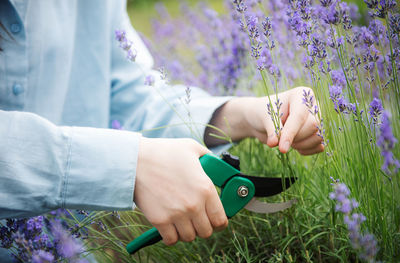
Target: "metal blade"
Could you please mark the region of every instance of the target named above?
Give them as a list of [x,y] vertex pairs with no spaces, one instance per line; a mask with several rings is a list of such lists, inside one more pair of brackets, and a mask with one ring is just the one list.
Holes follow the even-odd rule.
[[289,188],[297,179],[296,177],[285,177],[283,182],[282,178],[274,177],[258,177],[241,174],[238,176],[241,176],[246,178],[253,182],[253,183],[255,187],[255,196],[258,197],[267,197],[275,195],[280,193]]
[[290,200],[286,202],[278,203],[269,203],[261,202],[254,198],[253,197],[250,201],[244,208],[252,212],[268,214],[271,213],[275,213],[286,209],[291,207],[293,204],[297,203],[297,200],[295,199]]

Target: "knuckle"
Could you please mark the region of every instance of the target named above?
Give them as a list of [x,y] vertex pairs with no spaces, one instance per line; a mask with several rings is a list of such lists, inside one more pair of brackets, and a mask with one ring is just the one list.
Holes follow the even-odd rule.
[[213,184],[212,184],[210,180],[205,180],[205,182],[201,184],[201,186],[199,188],[200,194],[201,194],[206,197],[207,197],[213,194],[215,190],[215,188]]
[[198,203],[197,203],[193,201],[186,201],[186,203],[184,205],[184,211],[192,214],[196,213],[198,211],[199,207]]
[[185,242],[190,242],[194,241],[196,237],[195,233],[188,233],[186,234],[181,236],[181,240]]
[[167,246],[171,246],[177,243],[178,242],[178,238],[173,236],[165,236],[164,238],[163,236],[163,241]]
[[168,215],[163,215],[165,216],[160,216],[154,219],[150,220],[149,220],[152,225],[157,226],[165,226],[171,224],[172,220],[172,217]]
[[211,228],[208,229],[200,233],[199,234],[200,237],[203,238],[208,238],[212,235],[213,231]]
[[228,220],[226,216],[225,215],[221,216],[223,215],[219,216],[218,216],[214,218],[212,223],[214,228],[222,229],[226,228],[228,224]]

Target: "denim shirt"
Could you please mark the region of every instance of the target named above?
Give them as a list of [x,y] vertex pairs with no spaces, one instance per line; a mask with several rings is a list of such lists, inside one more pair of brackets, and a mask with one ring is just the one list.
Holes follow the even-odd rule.
[[[200,89],[192,88],[192,101],[186,106],[184,102],[185,86],[172,86],[159,79],[153,87],[144,85],[144,78],[151,73],[158,77],[158,72],[152,70],[153,59],[138,35],[132,27],[126,12],[126,1],[104,0],[70,0],[56,1],[0,0],[0,20],[9,33],[0,31],[5,39],[0,43],[4,51],[0,53],[0,218],[9,218],[34,216],[59,208],[95,210],[130,210],[134,205],[134,185],[140,136],[155,137],[193,137],[200,140],[203,136],[205,128],[215,110],[230,98],[224,97],[212,97]],[[115,29],[125,29],[132,40],[138,55],[136,62],[129,62],[114,37]],[[121,123],[123,130],[110,130],[110,123],[115,120]]]

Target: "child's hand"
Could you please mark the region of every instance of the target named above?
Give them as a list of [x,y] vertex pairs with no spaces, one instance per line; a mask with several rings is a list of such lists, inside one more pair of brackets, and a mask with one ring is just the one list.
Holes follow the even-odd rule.
[[[319,122],[314,115],[310,113],[307,107],[303,103],[303,90],[311,90],[311,95],[314,96],[311,89],[303,87],[299,87],[282,93],[278,93],[278,97],[282,104],[279,112],[283,114],[281,118],[283,126],[279,141],[275,131],[275,127],[267,110],[267,104],[269,101],[267,97],[257,98],[250,97],[236,98],[228,102],[217,111],[210,123],[222,129],[235,141],[248,137],[256,137],[262,142],[271,147],[279,146],[279,150],[283,153],[287,153],[291,146],[303,155],[309,155],[322,152],[324,148],[321,137],[317,135]],[[210,146],[220,143],[222,143],[209,136],[205,137],[206,144]],[[271,94],[271,101],[275,108],[276,96]],[[209,128],[206,132],[218,133]],[[224,117],[228,122],[230,127],[227,127]],[[314,98],[314,104],[316,103]]]
[[134,197],[135,202],[153,226],[157,228],[165,244],[172,245],[179,240],[190,242],[197,236],[207,238],[216,230],[221,230],[227,226],[228,220],[217,192],[212,182],[202,169],[199,158],[210,151],[192,139],[151,139],[142,137],[140,143]]

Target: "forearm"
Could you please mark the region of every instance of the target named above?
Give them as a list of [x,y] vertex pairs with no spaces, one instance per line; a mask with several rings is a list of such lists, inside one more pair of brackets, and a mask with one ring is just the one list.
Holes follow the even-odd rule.
[[234,98],[230,100],[220,107],[215,111],[209,125],[206,129],[204,135],[204,141],[207,146],[210,147],[216,146],[222,144],[227,143],[227,140],[221,139],[212,135],[216,135],[219,137],[229,138],[233,141],[239,141],[244,138],[253,136],[250,131],[249,124],[245,115],[248,105],[253,105],[256,99],[254,98],[241,97],[243,98]]
[[57,208],[96,209],[112,210],[131,209],[133,204],[133,193],[137,154],[140,135],[131,132],[103,129],[72,127],[59,127],[36,115],[29,113],[0,111],[0,119],[3,124],[0,129],[0,218],[17,217],[26,217],[44,213]]

